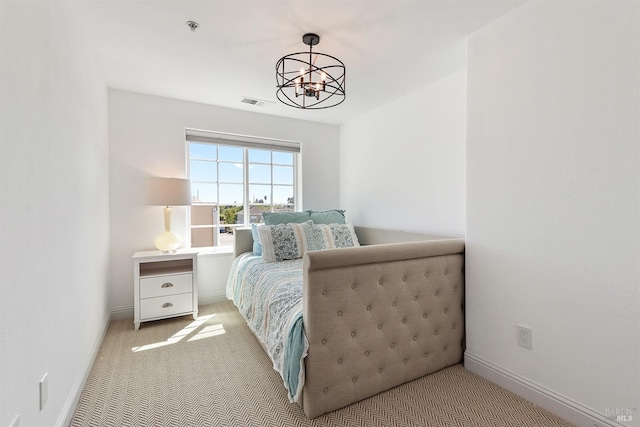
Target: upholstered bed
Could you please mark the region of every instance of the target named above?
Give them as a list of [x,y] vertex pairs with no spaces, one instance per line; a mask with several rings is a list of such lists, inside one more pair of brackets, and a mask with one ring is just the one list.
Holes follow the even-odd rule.
[[[234,260],[227,289],[227,296],[232,299],[282,375],[291,400],[300,403],[306,415],[313,418],[462,361],[464,345],[464,239],[354,227],[360,246],[308,251],[299,259],[268,263],[252,254],[253,240],[251,229],[237,229],[235,233]],[[269,264],[280,270],[277,279],[267,279],[280,284],[287,282],[287,286],[258,297],[257,306],[248,306],[248,295],[258,292],[252,287],[242,288],[250,279],[267,275]],[[284,302],[285,309],[273,309],[278,302]],[[268,321],[256,318],[262,311]],[[266,324],[280,322],[281,327]]]

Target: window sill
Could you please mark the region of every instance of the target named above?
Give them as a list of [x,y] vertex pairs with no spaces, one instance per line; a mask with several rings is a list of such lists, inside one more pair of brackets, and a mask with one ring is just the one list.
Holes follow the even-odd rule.
[[215,247],[210,247],[192,248],[193,251],[197,251],[199,256],[218,256],[233,255],[233,246],[213,246]]

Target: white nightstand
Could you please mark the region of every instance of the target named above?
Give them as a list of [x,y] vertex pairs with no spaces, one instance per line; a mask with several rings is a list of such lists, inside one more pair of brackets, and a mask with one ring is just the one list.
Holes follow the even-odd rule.
[[133,254],[134,268],[134,326],[137,331],[141,322],[192,314],[195,321],[198,313],[197,258],[197,252],[180,252],[172,254],[165,254],[159,251],[144,251]]

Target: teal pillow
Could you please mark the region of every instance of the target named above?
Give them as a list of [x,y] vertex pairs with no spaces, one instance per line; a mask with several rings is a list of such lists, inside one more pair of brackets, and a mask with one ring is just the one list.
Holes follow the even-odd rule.
[[345,224],[345,216],[344,214],[345,210],[341,210],[333,209],[334,210],[319,211],[315,211],[311,210],[307,211],[312,221],[316,224]]
[[263,217],[266,225],[272,225],[294,223],[303,223],[310,220],[309,212],[305,211],[303,212],[263,212]]
[[259,234],[257,228],[257,224],[253,223],[252,222],[252,226],[253,248],[253,254],[259,256],[263,255],[262,254],[262,246],[260,242]]

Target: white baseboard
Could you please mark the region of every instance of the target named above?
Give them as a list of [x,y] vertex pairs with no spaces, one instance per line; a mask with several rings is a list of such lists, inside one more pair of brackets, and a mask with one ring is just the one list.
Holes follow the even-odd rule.
[[228,301],[225,294],[212,294],[210,295],[199,295],[198,301],[200,306],[208,305],[212,304],[217,303]]
[[602,427],[606,426],[617,427],[625,427],[625,425],[609,418],[568,398],[531,381],[512,372],[502,368],[465,350],[464,361],[464,367],[468,370],[516,394],[542,408],[560,417],[577,426],[592,427]]
[[79,402],[81,395],[94,363],[94,361],[98,353],[107,331],[111,320],[111,313],[108,312],[103,320],[101,329],[97,335],[89,352],[83,363],[80,372],[74,383],[61,411],[58,419],[56,423],[56,427],[64,427],[69,426],[78,402]]
[[122,307],[112,308],[111,313],[111,321],[116,320],[131,319],[133,322],[134,314],[134,309],[133,305],[129,306]]

